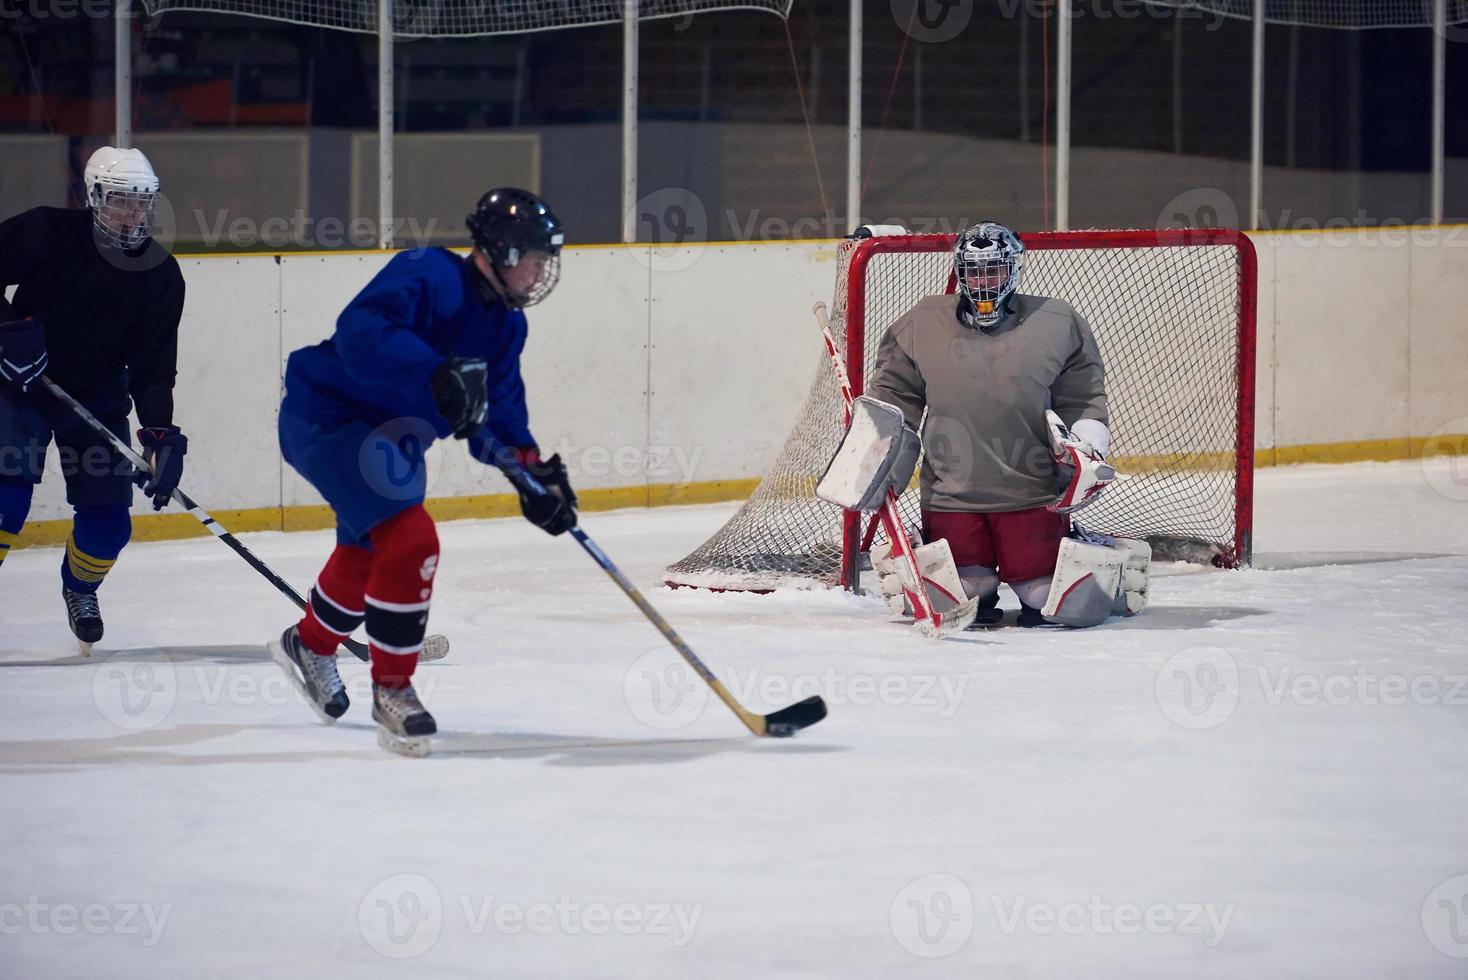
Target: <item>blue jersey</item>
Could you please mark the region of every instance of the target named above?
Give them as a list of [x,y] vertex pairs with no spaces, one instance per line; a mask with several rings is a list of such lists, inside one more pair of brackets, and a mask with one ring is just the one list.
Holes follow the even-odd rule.
[[499,302],[488,308],[479,297],[467,260],[446,250],[435,248],[398,253],[343,310],[331,339],[293,352],[288,359],[282,411],[329,430],[350,422],[366,422],[374,426],[402,417],[424,419],[441,439],[451,435],[451,428],[439,413],[430,392],[430,377],[450,356],[482,358],[488,365],[488,416],[484,431],[469,440],[472,454],[486,461],[495,443],[533,450],[519,360],[527,335],[526,315]]

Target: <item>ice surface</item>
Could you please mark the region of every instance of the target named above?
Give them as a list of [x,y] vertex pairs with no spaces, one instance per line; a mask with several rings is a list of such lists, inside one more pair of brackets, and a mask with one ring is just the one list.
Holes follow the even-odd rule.
[[[14,553],[0,574],[0,973],[4,977],[570,977],[1464,977],[1468,958],[1468,459],[1261,471],[1254,571],[1160,568],[1146,615],[1085,632],[1003,630],[934,642],[891,620],[879,600],[823,591],[749,595],[661,589],[660,570],[723,524],[733,505],[588,514],[584,525],[739,696],[758,711],[821,692],[832,716],[791,741],[756,741],[682,666],[665,642],[568,537],[553,541],[519,520],[447,524],[431,629],[453,638],[450,658],[420,669],[420,689],[447,731],[428,761],[399,759],[378,749],[367,712],[366,667],[342,661],[355,706],[330,729],[288,695],[262,645],[294,618],[290,606],[229,551],[210,539],[131,546],[102,592],[109,633],[91,662],[79,660],[63,621],[54,549]],[[250,535],[248,545],[303,587],[331,546],[329,533]]]

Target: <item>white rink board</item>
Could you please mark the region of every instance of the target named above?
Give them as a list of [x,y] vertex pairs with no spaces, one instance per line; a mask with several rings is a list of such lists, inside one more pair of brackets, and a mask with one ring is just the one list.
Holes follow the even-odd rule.
[[[522,361],[531,429],[546,454],[560,452],[575,487],[625,487],[668,480],[647,477],[647,389],[649,283],[646,265],[637,260],[646,251],[618,248],[568,250],[563,258],[561,283],[545,302],[528,310],[529,333]],[[465,493],[508,492],[508,486],[498,474],[484,475],[483,468],[464,459],[465,453],[455,450],[464,470]]]
[[[524,360],[532,428],[547,451],[564,451],[579,489],[758,478],[779,450],[823,355],[809,311],[814,299],[830,301],[835,267],[833,242],[667,247],[568,248],[560,286],[546,303],[529,311],[530,335]],[[1468,432],[1468,386],[1460,381],[1468,350],[1460,311],[1468,305],[1468,227],[1427,232],[1323,232],[1255,236],[1260,271],[1256,445],[1266,448]],[[385,253],[182,257],[189,294],[181,330],[177,418],[191,439],[185,486],[206,506],[218,510],[320,503],[318,496],[281,462],[274,433],[283,358],[292,350],[328,337],[340,310],[389,258]],[[443,443],[431,454],[431,496],[459,496],[507,491],[502,480],[466,460],[462,447]],[[49,477],[36,496],[32,519],[59,519],[69,513],[52,452]]]
[[[280,317],[278,303],[280,276],[273,256],[233,256],[219,259],[180,261],[187,286],[179,340],[179,359],[175,398],[175,421],[190,439],[185,466],[185,489],[208,509],[235,509],[279,506],[281,460],[274,426],[279,398]],[[47,452],[46,478],[36,492],[30,515],[31,521],[70,517],[55,444]],[[136,514],[153,514],[152,506],[137,492],[132,512]]]
[[830,303],[835,271],[834,249],[788,244],[656,250],[654,264],[650,372],[650,443],[674,454],[672,465],[687,464],[690,477],[680,482],[741,479],[762,474],[775,459],[815,373],[826,364],[823,343],[810,307],[818,300]]
[[1456,434],[1468,432],[1468,331],[1465,327],[1465,312],[1468,308],[1468,225],[1444,230],[1440,239],[1414,245],[1411,255],[1410,433],[1415,436],[1429,436],[1435,433]]
[[1333,233],[1328,236],[1303,235],[1282,237],[1277,248],[1279,285],[1276,298],[1276,315],[1285,328],[1276,333],[1276,444],[1282,446],[1338,441],[1387,439],[1407,435],[1409,306],[1408,299],[1410,248],[1383,248],[1372,234]]

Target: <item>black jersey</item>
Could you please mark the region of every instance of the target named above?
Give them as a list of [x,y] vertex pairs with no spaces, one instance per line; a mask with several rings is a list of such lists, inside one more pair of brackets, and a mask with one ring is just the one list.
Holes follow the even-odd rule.
[[[59,385],[97,410],[125,414],[128,395],[135,403],[140,424],[146,428],[172,425],[178,329],[184,298],[184,283],[177,261],[152,239],[136,254],[125,253],[95,240],[92,214],[86,210],[37,207],[0,223],[0,322],[32,316],[43,324],[50,362],[47,373]],[[13,300],[5,302],[2,289],[17,285]]]

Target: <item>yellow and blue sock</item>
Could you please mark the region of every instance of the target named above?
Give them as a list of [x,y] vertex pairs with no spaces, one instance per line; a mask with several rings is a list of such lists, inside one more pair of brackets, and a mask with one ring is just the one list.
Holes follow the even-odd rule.
[[95,592],[115,563],[118,556],[131,537],[131,523],[127,507],[77,507],[61,570],[63,582],[68,589],[80,592]]
[[26,521],[29,512],[34,486],[27,482],[0,481],[0,564],[3,564]]

